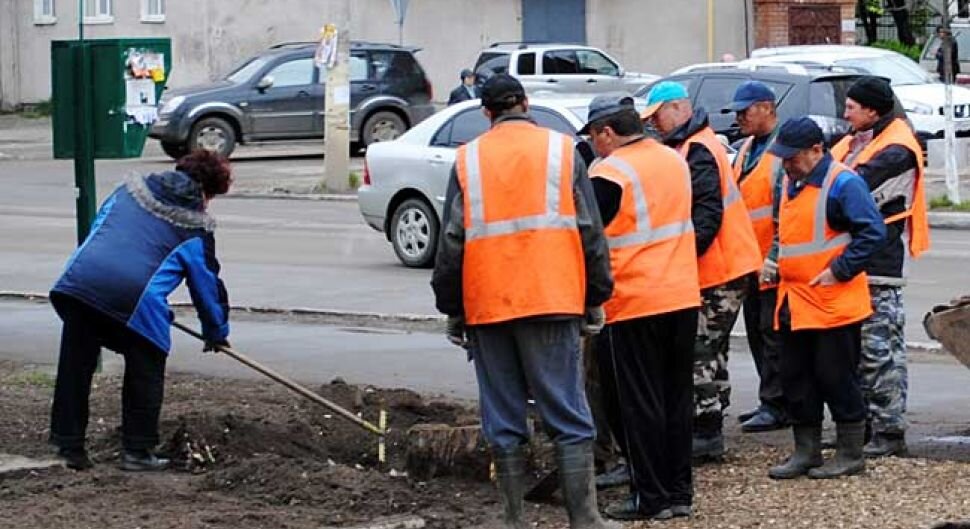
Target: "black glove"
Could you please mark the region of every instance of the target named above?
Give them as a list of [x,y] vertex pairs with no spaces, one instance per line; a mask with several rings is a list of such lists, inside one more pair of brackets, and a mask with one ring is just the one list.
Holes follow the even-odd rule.
[[601,331],[605,324],[605,312],[602,306],[597,306],[593,307],[587,307],[584,317],[583,324],[581,330],[582,335],[587,336],[597,335]]
[[468,349],[468,340],[464,318],[460,316],[449,316],[446,325],[446,338],[453,344]]
[[220,347],[227,348],[231,347],[227,340],[221,340],[215,341],[207,340],[204,345],[202,352],[220,352]]

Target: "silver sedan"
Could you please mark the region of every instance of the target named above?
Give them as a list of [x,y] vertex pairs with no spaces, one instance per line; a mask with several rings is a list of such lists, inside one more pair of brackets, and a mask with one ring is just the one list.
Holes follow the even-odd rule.
[[[479,99],[450,106],[428,118],[394,141],[374,143],[368,148],[365,159],[364,182],[357,193],[360,211],[366,223],[386,236],[401,262],[410,267],[427,267],[433,264],[448,181],[455,158],[456,149],[488,130],[490,124],[481,111]],[[591,95],[582,97],[530,98],[530,114],[538,124],[574,136],[584,124]]]

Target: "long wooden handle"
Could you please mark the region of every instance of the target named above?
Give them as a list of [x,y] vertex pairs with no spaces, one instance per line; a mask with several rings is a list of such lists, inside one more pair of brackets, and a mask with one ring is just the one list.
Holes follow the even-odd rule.
[[[382,429],[367,421],[362,419],[352,412],[325,398],[313,392],[294,381],[228,347],[215,345],[216,349],[292,390],[310,400],[329,409],[370,432],[382,437],[387,433]],[[172,325],[182,331],[204,342],[207,341],[204,336],[187,326],[177,321],[173,321]]]

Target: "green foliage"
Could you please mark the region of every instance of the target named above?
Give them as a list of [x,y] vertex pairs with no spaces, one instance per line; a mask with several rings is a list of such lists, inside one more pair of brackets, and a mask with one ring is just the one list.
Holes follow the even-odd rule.
[[11,376],[6,381],[14,386],[27,387],[32,387],[53,388],[55,384],[55,380],[53,376],[48,373],[40,371],[24,371]]
[[970,212],[970,201],[965,200],[957,204],[953,202],[946,196],[942,195],[931,199],[929,204],[931,210],[944,210],[949,211]]
[[32,119],[43,118],[49,117],[51,115],[52,107],[50,100],[45,100],[25,107],[21,114],[24,117]]
[[920,45],[908,46],[896,40],[879,40],[868,44],[872,47],[885,49],[901,53],[915,62],[919,62],[922,49]]
[[348,184],[351,189],[355,189],[359,188],[362,182],[360,173],[356,171],[351,171],[348,176]]
[[885,10],[883,7],[882,0],[862,0],[861,2],[866,11],[870,12],[877,15],[881,15],[885,14]]

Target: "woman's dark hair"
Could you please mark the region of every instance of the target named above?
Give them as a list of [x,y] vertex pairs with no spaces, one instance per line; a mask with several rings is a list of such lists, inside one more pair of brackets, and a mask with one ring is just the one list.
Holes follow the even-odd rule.
[[205,195],[209,197],[226,193],[230,187],[231,179],[231,171],[228,159],[216,153],[204,150],[197,150],[179,159],[176,165],[176,170],[185,173],[200,184]]

